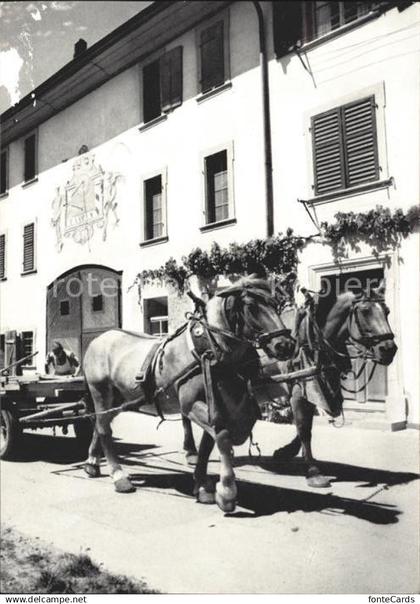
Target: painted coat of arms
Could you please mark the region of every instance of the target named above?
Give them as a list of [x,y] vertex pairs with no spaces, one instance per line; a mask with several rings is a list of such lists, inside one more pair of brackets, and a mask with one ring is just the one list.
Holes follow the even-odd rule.
[[117,205],[116,199],[118,184],[122,177],[121,173],[105,172],[100,165],[95,162],[95,156],[85,154],[74,160],[72,177],[62,186],[56,187],[56,195],[52,202],[52,210],[53,214],[51,222],[55,229],[58,252],[62,249],[64,242],[63,238],[71,237],[74,241],[80,244],[86,244],[92,239],[95,229],[102,229],[102,238],[105,242],[107,236],[109,219],[113,218],[114,226],[118,224]]

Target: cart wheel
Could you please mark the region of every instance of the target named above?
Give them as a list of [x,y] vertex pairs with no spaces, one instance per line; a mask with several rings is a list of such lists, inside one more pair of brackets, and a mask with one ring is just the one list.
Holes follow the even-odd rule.
[[93,434],[93,427],[91,422],[87,419],[82,419],[80,420],[76,420],[73,425],[75,434],[79,448],[86,454],[92,440]]
[[0,412],[0,459],[11,459],[16,454],[21,436],[22,436],[22,430],[16,417],[7,409],[2,409]]

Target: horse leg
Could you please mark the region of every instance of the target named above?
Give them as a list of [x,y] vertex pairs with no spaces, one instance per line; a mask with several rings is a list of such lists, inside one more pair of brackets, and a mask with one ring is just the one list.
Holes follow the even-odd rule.
[[215,503],[215,498],[214,487],[207,475],[207,469],[209,457],[214,446],[214,440],[210,434],[204,431],[202,437],[199,448],[197,464],[194,473],[194,485],[193,494],[196,496],[199,503],[210,504]]
[[182,416],[182,421],[184,433],[184,439],[183,448],[185,452],[186,460],[188,465],[196,465],[198,460],[196,447],[193,434],[191,421],[188,417]]
[[321,472],[312,454],[311,443],[313,419],[315,407],[301,395],[301,389],[297,386],[294,390],[291,401],[296,427],[302,445],[304,461],[307,467],[306,476],[307,484],[312,487],[326,487],[330,486],[330,482]]
[[236,505],[237,490],[233,468],[232,457],[232,443],[228,430],[224,429],[216,434],[216,442],[220,455],[220,480],[216,485],[216,502],[220,509],[225,512],[233,512]]
[[88,454],[88,458],[84,465],[84,470],[89,477],[94,478],[100,476],[100,464],[101,458],[103,454],[99,436],[95,426],[93,433],[92,440],[89,449]]
[[[116,413],[111,412],[107,414],[97,415],[95,429],[99,435],[99,439],[109,467],[111,477],[114,483],[114,487],[117,492],[126,493],[135,491],[135,488],[121,467],[112,437],[112,432],[110,424]],[[107,385],[101,390],[96,387],[90,387],[91,394],[97,411],[103,411],[105,410],[112,411],[113,391],[111,385]]]
[[273,457],[278,461],[289,461],[298,455],[302,445],[301,439],[300,439],[299,435],[296,435],[291,442],[284,446],[279,448],[273,452]]

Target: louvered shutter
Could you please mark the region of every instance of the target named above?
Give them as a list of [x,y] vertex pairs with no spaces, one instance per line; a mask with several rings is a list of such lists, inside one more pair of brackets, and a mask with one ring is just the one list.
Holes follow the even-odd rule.
[[202,31],[200,37],[201,67],[201,91],[205,92],[224,83],[225,79],[224,60],[224,44],[223,21],[221,21]]
[[316,116],[312,118],[313,159],[315,178],[315,192],[319,195],[334,190],[345,188],[345,180],[341,130],[340,123],[340,109],[335,109],[326,113]]
[[0,279],[4,279],[6,275],[5,272],[5,248],[6,238],[4,234],[3,234],[1,235],[0,236]]
[[32,180],[36,175],[36,135],[32,134],[27,138],[25,139],[24,166],[24,177],[25,181]]
[[161,102],[160,79],[160,61],[158,60],[151,63],[143,68],[143,114],[144,122],[146,123],[156,118],[161,114]]
[[179,46],[167,52],[161,57],[160,64],[161,91],[162,107],[162,111],[167,111],[176,107],[182,104],[183,84],[182,59],[182,46]]
[[23,272],[26,272],[35,269],[34,260],[34,223],[30,223],[24,227],[23,242]]
[[[273,10],[273,29],[274,49],[277,57],[283,56],[292,50],[302,39],[302,2],[298,1],[282,0],[276,0],[272,2]],[[305,5],[311,3],[304,3]]]
[[370,97],[342,107],[342,114],[347,186],[350,187],[374,180],[379,179],[375,110],[375,106],[374,97]]

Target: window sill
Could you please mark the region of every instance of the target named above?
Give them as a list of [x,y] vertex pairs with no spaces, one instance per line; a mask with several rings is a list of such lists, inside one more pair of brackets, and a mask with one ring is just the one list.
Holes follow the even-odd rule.
[[227,227],[237,223],[237,219],[235,218],[230,218],[224,220],[207,224],[200,227],[200,232],[205,232],[218,229]]
[[232,81],[228,81],[223,84],[197,96],[196,99],[197,103],[200,103],[205,101],[223,92],[232,88]]
[[9,192],[8,190],[0,194],[0,199],[3,199],[8,197],[9,196]]
[[316,47],[320,45],[344,34],[366,23],[379,17],[381,13],[381,10],[376,9],[367,14],[362,17],[344,25],[315,39],[305,43],[298,47],[298,50],[307,51],[311,50]]
[[166,243],[169,239],[168,236],[164,236],[160,237],[144,241],[139,244],[140,247],[147,247],[160,244]]
[[162,122],[167,120],[167,116],[168,117],[166,113],[164,113],[150,121],[145,123],[139,127],[139,132],[143,132],[157,125]]
[[27,181],[26,181],[21,185],[23,189],[24,188],[27,187],[37,182],[38,182],[38,176],[35,176],[35,177]]
[[5,276],[0,278],[0,283],[3,282],[7,281],[7,277]]
[[347,197],[350,197],[378,190],[388,188],[394,185],[394,178],[392,177],[385,180],[368,183],[355,187],[349,188],[344,190],[334,191],[305,200],[298,199],[298,201],[315,205],[326,203]]
[[37,269],[32,269],[30,270],[21,272],[21,276],[23,276],[35,274],[37,273]]

